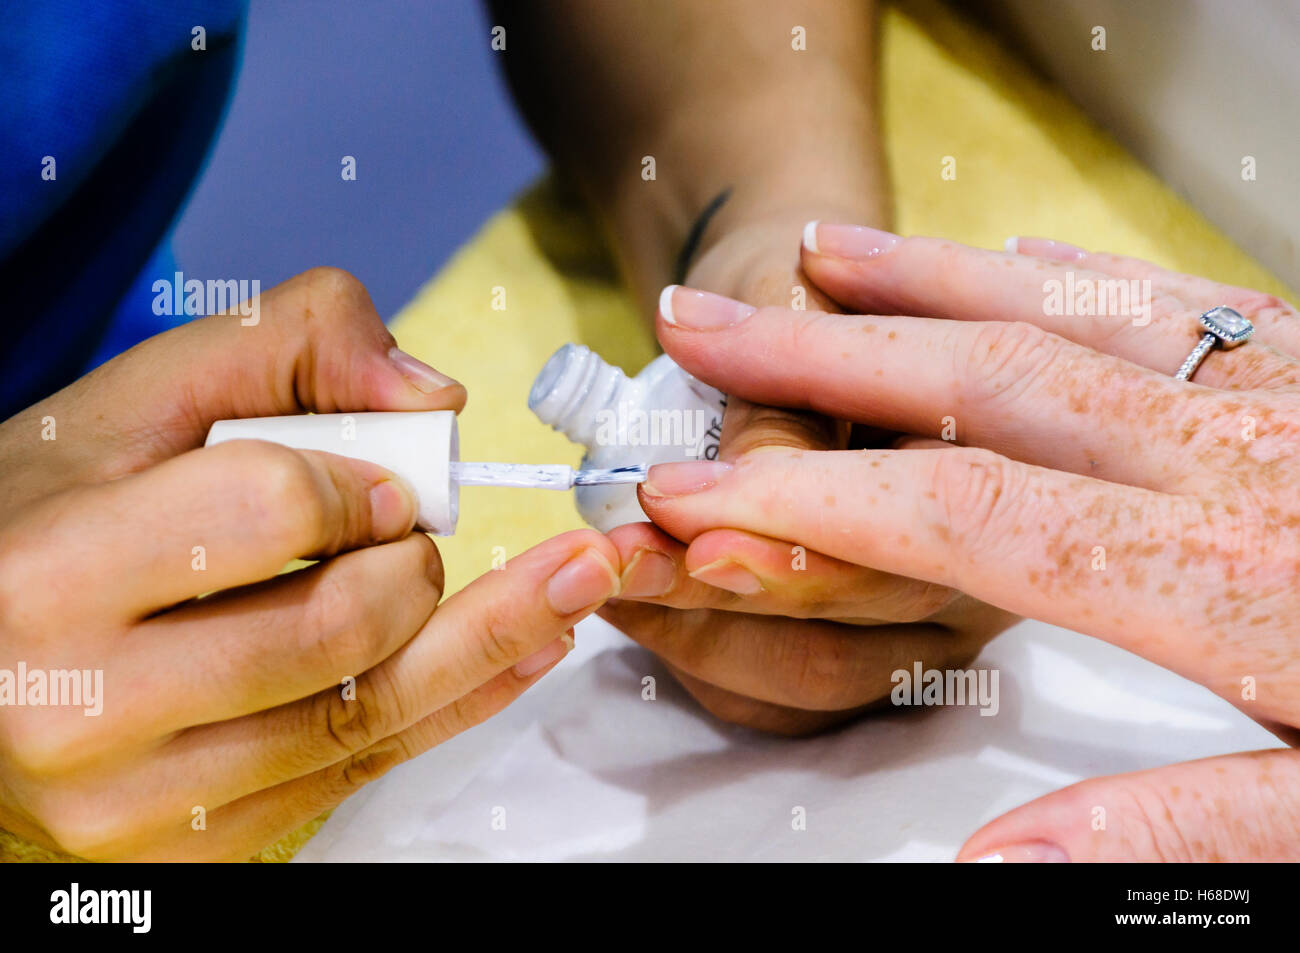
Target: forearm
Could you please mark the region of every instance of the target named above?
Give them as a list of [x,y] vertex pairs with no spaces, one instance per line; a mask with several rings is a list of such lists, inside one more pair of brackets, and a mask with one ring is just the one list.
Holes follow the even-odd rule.
[[[595,208],[640,299],[648,305],[662,284],[670,281],[690,228],[710,202],[726,189],[731,193],[703,231],[700,253],[729,231],[752,225],[789,227],[792,257],[797,251],[798,227],[813,217],[886,224],[885,182],[875,122],[874,15],[869,0],[753,3],[740,0],[629,0],[615,4],[592,0],[562,0],[514,9],[498,3],[497,21],[507,26],[509,72],[524,111],[564,176],[573,181]],[[804,28],[807,50],[792,49],[793,28]],[[653,160],[654,177],[649,179],[647,157]]]

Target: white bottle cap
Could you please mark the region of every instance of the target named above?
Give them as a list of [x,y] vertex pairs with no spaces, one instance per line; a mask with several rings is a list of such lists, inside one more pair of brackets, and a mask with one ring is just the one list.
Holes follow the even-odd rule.
[[542,422],[563,433],[572,441],[589,448],[595,443],[600,410],[612,406],[628,379],[622,370],[609,364],[584,345],[571,343],[563,346],[551,356],[537,376],[530,390],[529,407]]
[[440,537],[454,534],[457,522],[459,485],[451,479],[450,463],[459,459],[457,420],[453,411],[424,412],[373,412],[349,414],[314,414],[219,421],[213,424],[206,441],[208,446],[234,439],[261,439],[297,449],[322,451],[372,462],[397,474],[416,492],[418,503],[417,526]]

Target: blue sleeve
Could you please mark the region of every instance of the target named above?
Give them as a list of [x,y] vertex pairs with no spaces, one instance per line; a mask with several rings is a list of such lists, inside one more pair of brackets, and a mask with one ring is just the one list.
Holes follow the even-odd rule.
[[[232,85],[244,15],[244,0],[9,0],[0,9],[0,275],[6,308],[0,315],[0,420],[70,382],[95,352],[110,318],[156,250],[190,191],[218,127]],[[202,27],[204,49],[196,49],[196,27]]]

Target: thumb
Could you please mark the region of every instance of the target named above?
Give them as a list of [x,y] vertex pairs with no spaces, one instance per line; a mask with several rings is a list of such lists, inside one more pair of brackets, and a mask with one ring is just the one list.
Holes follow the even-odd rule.
[[81,459],[110,460],[116,472],[135,470],[201,445],[211,424],[220,419],[338,411],[462,409],[466,399],[464,386],[399,350],[359,280],[339,269],[317,267],[259,295],[249,318],[236,314],[207,316],[145,341],[25,413],[61,411],[59,441],[75,440]]
[[957,861],[1006,862],[1149,862],[1292,861],[1300,859],[1300,829],[1294,822],[1300,807],[1300,753],[1287,749],[1275,749],[1212,758],[1144,771],[1086,780],[1016,808],[977,831],[960,850]]

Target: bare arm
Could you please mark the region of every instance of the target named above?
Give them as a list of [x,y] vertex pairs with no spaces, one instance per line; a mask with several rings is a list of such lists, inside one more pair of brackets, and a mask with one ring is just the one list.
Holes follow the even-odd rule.
[[[792,268],[797,265],[798,231],[809,218],[887,224],[884,174],[875,122],[874,5],[870,0],[621,0],[569,0],[517,5],[495,0],[495,21],[507,27],[506,67],[523,110],[561,172],[581,189],[610,233],[621,264],[646,313],[653,313],[654,295],[670,280],[692,225],[722,192],[731,191],[701,235],[694,262],[726,236],[746,231],[752,243],[780,242]],[[646,156],[654,159],[654,180],[643,178]],[[805,49],[800,49],[795,27],[802,28]]]

